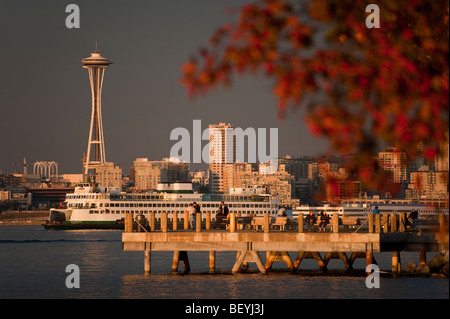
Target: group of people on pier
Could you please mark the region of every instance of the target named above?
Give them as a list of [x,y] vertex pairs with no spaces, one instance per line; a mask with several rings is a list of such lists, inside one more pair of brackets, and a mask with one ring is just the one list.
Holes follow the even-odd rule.
[[[229,212],[227,205],[225,205],[224,201],[221,201],[221,203],[218,210],[216,214],[216,228],[219,229],[226,228],[226,225]],[[191,229],[195,229],[196,227],[196,215],[197,213],[201,213],[200,206],[198,203],[194,202],[189,204],[188,213],[189,211],[189,220]]]
[[314,215],[313,211],[310,211],[309,215],[306,216],[305,221],[306,229],[310,231],[314,231],[316,223],[319,219],[318,228],[319,226],[319,232],[325,232],[327,226],[330,222],[330,217],[326,212],[322,210],[319,214],[318,217]]

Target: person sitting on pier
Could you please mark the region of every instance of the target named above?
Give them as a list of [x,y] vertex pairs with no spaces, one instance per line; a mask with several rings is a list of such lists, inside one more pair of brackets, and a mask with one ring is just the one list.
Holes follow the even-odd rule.
[[224,229],[226,228],[227,218],[229,211],[228,207],[225,205],[223,201],[222,201],[217,212],[216,217],[216,229]]
[[322,231],[322,227],[324,232],[326,231],[326,227],[329,223],[330,217],[325,213],[327,212],[323,211],[320,214],[320,220],[319,227],[319,231]]
[[308,229],[311,231],[313,231],[314,224],[316,223],[317,219],[317,218],[314,214],[312,210],[311,212],[310,210],[309,215],[306,216],[305,220],[307,228]]
[[221,201],[221,203],[219,207],[218,214],[220,214],[226,217],[228,215],[229,211],[228,207],[224,204],[224,201]]

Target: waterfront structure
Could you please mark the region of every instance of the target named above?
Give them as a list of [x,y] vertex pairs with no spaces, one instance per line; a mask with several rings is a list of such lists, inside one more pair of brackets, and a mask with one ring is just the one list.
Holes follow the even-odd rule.
[[209,125],[209,131],[210,149],[209,160],[210,162],[209,167],[211,171],[212,179],[210,180],[211,186],[212,193],[227,193],[227,188],[224,182],[225,178],[224,171],[225,164],[231,164],[236,162],[236,140],[233,126],[230,124],[220,123],[217,125]]
[[[84,161],[84,173],[86,179],[90,171],[95,169],[106,162],[105,144],[104,141],[102,117],[101,98],[105,71],[112,63],[111,61],[101,56],[101,52],[97,49],[91,53],[91,56],[82,60],[83,68],[87,69],[89,73],[90,84],[92,96],[92,109],[90,127],[89,138],[86,157]],[[93,154],[93,159],[91,159],[91,151]]]
[[169,158],[165,158],[161,161],[149,161],[148,158],[137,158],[133,163],[133,172],[135,183],[135,189],[139,191],[156,190],[159,183],[184,182],[188,182],[189,165],[185,163]]
[[[411,232],[406,233],[406,214],[402,212],[390,214],[383,225],[380,216],[369,213],[367,233],[348,232],[344,229],[348,219],[335,210],[331,217],[331,233],[314,233],[309,229],[305,229],[303,218],[298,218],[297,231],[282,231],[270,232],[270,225],[275,226],[278,219],[288,217],[277,217],[273,223],[268,213],[262,217],[254,217],[252,221],[262,218],[264,222],[264,232],[238,231],[236,227],[236,217],[234,213],[230,213],[229,231],[225,232],[210,231],[210,224],[207,216],[205,231],[200,223],[200,214],[196,214],[198,222],[195,232],[187,232],[187,227],[181,232],[174,230],[169,232],[168,213],[164,212],[161,215],[160,232],[153,227],[151,232],[135,231],[132,213],[125,215],[125,231],[122,235],[122,250],[127,251],[144,251],[144,271],[147,275],[151,273],[151,258],[152,252],[161,251],[173,251],[172,272],[178,272],[179,261],[183,261],[185,274],[190,271],[188,252],[193,251],[209,251],[209,264],[210,272],[215,272],[216,264],[216,251],[236,251],[236,257],[232,272],[235,273],[241,270],[248,270],[248,262],[254,262],[262,274],[271,269],[274,261],[284,261],[291,272],[296,271],[304,259],[315,259],[321,270],[326,270],[330,259],[341,259],[346,269],[351,270],[356,258],[365,258],[367,267],[377,263],[374,252],[392,252],[392,273],[399,273],[403,270],[400,255],[401,251],[415,251],[420,253],[421,264],[426,264],[427,252],[448,249],[448,223],[446,219],[447,213],[438,213],[438,222],[439,232],[433,233]],[[264,265],[260,257],[259,252],[266,252],[266,264]],[[288,252],[299,252],[294,262]],[[366,268],[366,274],[370,276],[373,268]],[[340,226],[341,222],[345,232],[340,234]],[[325,258],[321,256],[320,252],[326,252]]]

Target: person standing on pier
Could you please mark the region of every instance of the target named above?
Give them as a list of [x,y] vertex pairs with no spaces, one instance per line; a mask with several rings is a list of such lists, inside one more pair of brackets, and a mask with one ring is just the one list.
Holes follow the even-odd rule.
[[379,211],[378,206],[375,206],[375,210],[374,208],[373,213],[375,215],[379,214]]
[[281,206],[279,210],[278,211],[278,217],[286,217],[287,215],[285,206]]
[[196,229],[196,219],[197,221],[196,215],[197,213],[201,213],[200,208],[200,206],[195,202],[193,202],[193,208],[194,208],[192,216],[193,218],[193,227],[191,228]]
[[196,210],[192,203],[190,203],[189,206],[188,210],[189,222],[191,229],[194,229],[194,225]]

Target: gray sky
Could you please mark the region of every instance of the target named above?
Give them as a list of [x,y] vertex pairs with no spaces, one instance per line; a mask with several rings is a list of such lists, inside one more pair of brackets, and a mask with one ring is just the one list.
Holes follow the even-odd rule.
[[[180,84],[182,64],[187,61],[218,27],[229,21],[235,21],[236,16],[226,14],[225,7],[239,8],[246,0],[186,0],[116,1],[48,0],[44,1],[0,0],[0,169],[4,172],[22,171],[21,167],[14,168],[13,163],[22,163],[24,156],[29,162],[42,161],[58,161],[61,173],[81,173],[81,158],[87,147],[91,109],[91,95],[87,71],[81,67],[81,59],[89,57],[97,40],[103,56],[115,62],[106,72],[103,89],[102,102],[103,121],[107,160],[120,164],[126,175],[136,157],[147,157],[151,160],[159,160],[170,155],[170,149],[177,141],[170,141],[170,133],[174,128],[183,127],[192,132],[192,120],[202,120],[202,131],[211,123],[227,122],[242,128],[279,128],[279,155],[320,155],[328,150],[328,142],[313,138],[302,121],[300,110],[291,110],[284,122],[277,122],[276,100],[272,94],[272,81],[263,77],[249,76],[235,79],[231,89],[218,89],[206,96],[190,102],[184,88]],[[66,5],[76,3],[81,10],[81,29],[69,29],[65,27]]]

